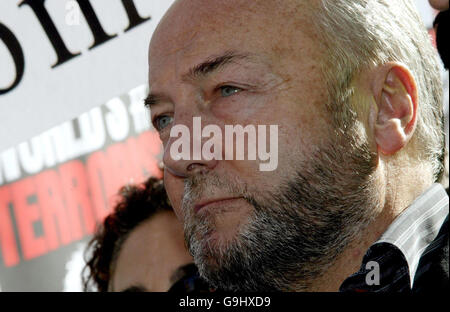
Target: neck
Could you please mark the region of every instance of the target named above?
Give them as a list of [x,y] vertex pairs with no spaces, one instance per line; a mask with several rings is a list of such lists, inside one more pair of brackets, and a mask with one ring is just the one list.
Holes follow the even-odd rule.
[[[400,215],[418,196],[431,186],[432,176],[427,174],[422,173],[411,175],[410,171],[403,175],[394,177],[390,177],[386,173],[386,179],[380,179],[380,185],[383,189],[380,203],[383,203],[382,208],[376,217],[358,237],[353,240],[324,274],[313,282],[309,291],[328,292],[336,292],[345,279],[360,269],[364,255],[372,244],[376,242],[392,223],[396,217]],[[409,181],[409,183],[400,184],[399,181]],[[388,182],[383,184],[383,180]]]
[[352,242],[348,246],[322,276],[315,280],[309,291],[320,292],[338,292],[340,286],[347,277],[359,270],[364,256],[369,247],[382,235],[395,218],[392,214],[383,212],[372,222],[360,236]]

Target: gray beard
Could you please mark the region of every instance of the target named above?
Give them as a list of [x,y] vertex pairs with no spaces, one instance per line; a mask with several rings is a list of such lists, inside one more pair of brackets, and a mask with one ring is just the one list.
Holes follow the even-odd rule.
[[[376,216],[379,205],[379,196],[374,176],[376,155],[372,154],[366,144],[359,145],[347,138],[340,142],[336,142],[318,150],[313,156],[311,161],[292,168],[292,175],[286,178],[282,184],[269,191],[248,191],[247,185],[232,178],[220,176],[212,172],[187,178],[185,189],[185,194],[182,205],[185,217],[185,239],[201,275],[213,286],[225,291],[304,291],[333,264],[346,247],[365,229]],[[254,208],[248,222],[241,226],[236,236],[230,241],[223,244],[211,244],[207,237],[214,231],[214,216],[207,215],[200,217],[194,215],[192,204],[201,197],[207,186],[225,190],[229,194],[241,196]]]

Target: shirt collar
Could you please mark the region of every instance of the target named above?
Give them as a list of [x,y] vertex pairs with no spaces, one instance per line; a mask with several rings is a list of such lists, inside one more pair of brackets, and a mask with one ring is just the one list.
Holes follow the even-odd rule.
[[410,283],[412,284],[420,258],[423,252],[428,246],[437,236],[442,225],[449,212],[449,198],[445,190],[441,184],[434,184],[427,191],[420,196],[405,210],[400,214],[382,235],[378,241],[374,244],[385,243],[390,243],[399,249],[404,255],[409,267]]

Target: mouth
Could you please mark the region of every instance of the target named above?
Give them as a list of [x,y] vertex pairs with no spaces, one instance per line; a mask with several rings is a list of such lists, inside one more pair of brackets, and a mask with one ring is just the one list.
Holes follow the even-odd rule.
[[204,200],[194,206],[194,212],[197,213],[201,210],[208,209],[212,209],[232,204],[236,201],[242,198],[243,197],[231,197],[227,198],[223,198],[211,199]]

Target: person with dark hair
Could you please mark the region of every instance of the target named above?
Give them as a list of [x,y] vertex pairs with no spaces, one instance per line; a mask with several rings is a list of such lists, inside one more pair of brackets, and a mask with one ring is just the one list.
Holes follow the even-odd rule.
[[185,248],[182,225],[176,218],[173,212],[161,180],[151,176],[143,185],[126,185],[119,192],[121,198],[111,214],[107,216],[97,231],[86,249],[87,263],[83,271],[89,274],[83,274],[83,285],[85,291],[96,289],[101,292],[112,291],[132,292],[141,291],[167,291],[174,283],[183,278],[186,274],[195,278],[197,272],[191,257]]

